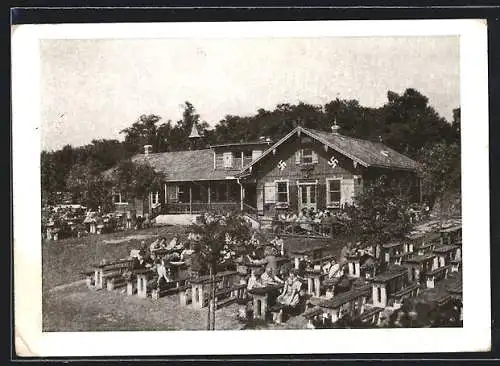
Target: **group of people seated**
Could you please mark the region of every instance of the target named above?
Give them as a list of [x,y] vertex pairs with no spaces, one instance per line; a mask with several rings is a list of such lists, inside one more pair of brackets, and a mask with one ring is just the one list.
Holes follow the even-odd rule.
[[256,288],[275,287],[274,288],[284,286],[276,300],[276,302],[283,305],[294,307],[298,304],[300,299],[302,286],[302,282],[296,270],[292,269],[288,274],[285,280],[281,279],[276,273],[270,265],[266,266],[264,271],[258,268],[253,270],[252,271],[247,284],[247,290],[250,291]]
[[313,231],[324,235],[328,235],[333,225],[341,222],[347,219],[342,213],[333,213],[326,209],[324,210],[317,210],[313,208],[304,208],[297,213],[293,211],[287,211],[277,214],[276,219],[277,222],[274,228],[275,231],[304,231],[308,232]]
[[143,240],[140,250],[133,250],[131,254],[133,262],[132,269],[151,269],[151,278],[148,282],[148,287],[157,287],[161,288],[175,281],[175,277],[174,264],[185,264],[187,269],[187,277],[193,277],[199,274],[199,270],[196,259],[197,238],[194,234],[190,233],[186,241],[181,241],[179,235],[175,235],[168,243],[166,237],[159,237],[148,246]]

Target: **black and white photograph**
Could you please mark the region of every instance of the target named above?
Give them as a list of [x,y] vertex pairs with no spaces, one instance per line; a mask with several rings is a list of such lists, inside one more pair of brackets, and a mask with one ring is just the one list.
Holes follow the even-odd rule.
[[[473,147],[487,140],[487,112],[478,112],[488,101],[466,99],[486,95],[481,71],[468,72],[463,47],[473,43],[460,29],[486,29],[480,20],[450,21],[450,27],[426,27],[408,20],[399,35],[389,21],[359,27],[362,22],[319,22],[286,24],[289,34],[267,24],[176,24],[165,25],[165,32],[133,33],[142,25],[128,25],[130,32],[109,31],[111,26],[86,32],[59,25],[35,35],[37,71],[21,78],[37,88],[27,92],[39,105],[30,110],[35,120],[21,127],[15,113],[24,109],[14,102],[14,178],[17,164],[25,175],[14,182],[14,217],[21,216],[28,204],[33,220],[16,239],[16,267],[37,263],[32,272],[15,268],[16,282],[23,282],[27,272],[41,283],[35,292],[20,289],[18,313],[37,301],[40,335],[69,341],[73,338],[128,333],[164,335],[184,348],[203,347],[200,336],[224,335],[259,353],[247,340],[267,340],[266,353],[283,351],[280,339],[314,343],[318,337],[353,339],[386,337],[421,351],[453,339],[454,332],[464,338],[450,347],[465,347],[468,332],[473,350],[489,343],[489,322],[489,280],[477,287],[478,276],[489,274],[488,220],[479,225],[483,236],[470,231],[483,216],[473,207],[487,195],[487,152]],[[142,344],[127,340],[126,352],[143,355]],[[99,338],[93,352],[121,346]],[[19,197],[23,186],[39,191],[29,197]],[[467,52],[468,60],[480,60],[479,67],[487,65],[485,59]],[[474,91],[462,86],[469,79],[478,83]],[[31,349],[49,348],[49,337]],[[22,142],[15,138],[24,132],[33,135]],[[23,160],[35,166],[29,174]],[[394,353],[383,346],[369,349]]]

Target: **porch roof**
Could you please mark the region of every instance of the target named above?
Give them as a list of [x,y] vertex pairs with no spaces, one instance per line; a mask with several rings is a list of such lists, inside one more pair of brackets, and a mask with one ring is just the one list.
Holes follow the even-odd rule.
[[[169,152],[160,153],[140,154],[133,156],[131,160],[135,163],[140,164],[147,164],[153,167],[156,171],[164,174],[167,182],[200,181],[234,179],[234,176],[240,169],[218,169],[214,170],[213,166],[214,162],[213,149],[203,149],[201,150],[193,150]],[[113,168],[105,172],[111,175]]]

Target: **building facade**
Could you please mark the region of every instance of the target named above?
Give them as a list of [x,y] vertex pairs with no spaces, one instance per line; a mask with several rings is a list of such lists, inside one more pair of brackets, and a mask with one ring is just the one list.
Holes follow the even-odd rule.
[[400,188],[409,190],[418,201],[420,193],[420,182],[417,163],[411,159],[382,144],[340,135],[334,128],[332,132],[311,130],[299,126],[275,143],[268,140],[243,143],[234,143],[212,146],[208,149],[171,152],[152,154],[148,152],[134,156],[132,160],[139,164],[148,164],[166,176],[162,192],[151,192],[148,199],[142,202],[124,202],[122,192],[115,192],[115,207],[119,210],[133,210],[138,215],[154,215],[162,213],[198,213],[208,210],[235,210],[252,212],[271,217],[281,210],[299,210],[306,208],[335,210],[354,203],[354,198],[369,184],[382,174],[394,178],[401,183]]

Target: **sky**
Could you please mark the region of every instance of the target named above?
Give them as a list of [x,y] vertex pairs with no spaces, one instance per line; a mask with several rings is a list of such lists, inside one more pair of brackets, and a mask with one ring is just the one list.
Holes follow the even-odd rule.
[[254,115],[259,108],[272,109],[279,103],[295,104],[299,102],[324,105],[337,97],[344,99],[357,99],[363,106],[376,107],[385,104],[389,90],[402,94],[406,88],[414,88],[429,98],[429,103],[443,117],[451,122],[453,109],[460,106],[459,49],[459,37],[415,36],[411,37],[358,37],[211,39],[132,39],[40,40],[41,66],[41,149],[56,150],[67,144],[78,146],[90,143],[92,139],[109,138],[124,140],[119,132],[137,120],[140,115],[153,113],[174,122],[181,118],[183,102],[190,101],[203,119],[213,126],[227,115]]

